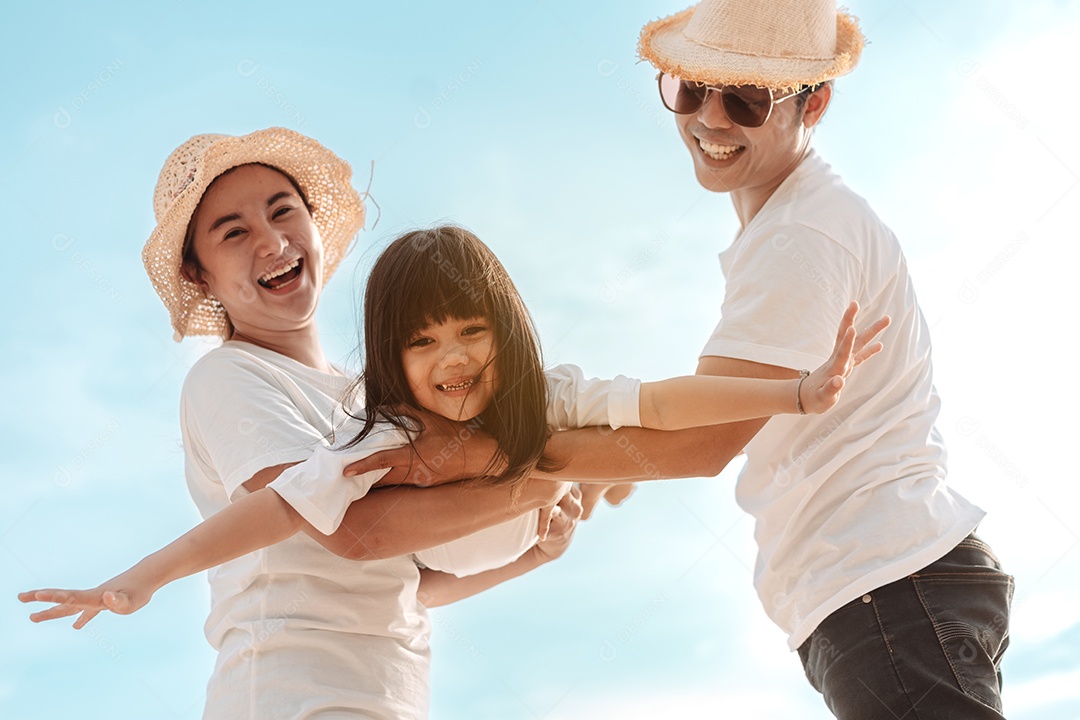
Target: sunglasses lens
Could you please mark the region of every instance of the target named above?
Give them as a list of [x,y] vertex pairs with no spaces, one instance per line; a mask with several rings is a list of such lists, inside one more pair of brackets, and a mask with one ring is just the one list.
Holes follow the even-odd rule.
[[721,92],[721,98],[725,112],[731,121],[741,126],[754,128],[762,126],[769,116],[773,101],[771,93],[768,89],[754,86],[724,86]]
[[707,88],[694,82],[684,81],[674,76],[665,73],[660,76],[659,82],[661,98],[666,108],[677,114],[689,114],[697,111],[702,105],[707,92]]

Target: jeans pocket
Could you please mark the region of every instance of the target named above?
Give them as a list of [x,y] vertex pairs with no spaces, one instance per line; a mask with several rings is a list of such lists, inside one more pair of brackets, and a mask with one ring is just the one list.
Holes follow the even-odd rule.
[[1009,616],[1014,586],[1014,578],[1002,572],[981,569],[977,572],[960,572],[916,574],[911,577],[922,604],[931,621],[942,649],[960,687],[965,693],[1000,712],[1000,662],[1008,643]]

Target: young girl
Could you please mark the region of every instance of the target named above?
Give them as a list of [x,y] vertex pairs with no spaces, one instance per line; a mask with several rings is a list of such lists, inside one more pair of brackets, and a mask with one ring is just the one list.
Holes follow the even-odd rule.
[[[402,235],[381,254],[369,278],[365,300],[365,371],[353,384],[350,396],[364,395],[363,409],[335,433],[310,459],[288,469],[266,487],[246,495],[161,550],[92,591],[40,590],[21,593],[20,600],[53,602],[59,605],[31,616],[35,621],[83,612],[74,624],[79,629],[104,608],[123,615],[139,609],[165,584],[291,537],[306,520],[325,535],[335,531],[350,503],[364,496],[386,471],[344,478],[344,466],[372,453],[411,442],[411,435],[423,429],[422,413],[466,424],[461,433],[480,426],[496,440],[499,452],[489,460],[487,482],[518,483],[536,468],[551,469],[543,453],[550,430],[593,425],[628,426],[673,430],[787,413],[822,413],[834,405],[852,368],[881,350],[881,343],[869,344],[889,322],[884,317],[857,339],[853,324],[858,308],[853,302],[841,321],[833,356],[823,366],[794,380],[764,380],[694,375],[644,383],[621,376],[609,381],[587,380],[575,366],[561,366],[543,373],[539,345],[527,310],[504,269],[489,248],[467,230],[447,226]],[[429,607],[467,596],[498,581],[498,569],[512,562],[537,542],[538,510],[414,556],[423,567],[419,596]]]

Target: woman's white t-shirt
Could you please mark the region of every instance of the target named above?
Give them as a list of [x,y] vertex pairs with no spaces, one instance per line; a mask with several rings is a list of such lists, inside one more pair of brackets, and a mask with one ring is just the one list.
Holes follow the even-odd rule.
[[[341,559],[302,533],[210,570],[211,611],[204,630],[219,654],[208,688],[204,718],[216,720],[267,720],[301,718],[349,718],[426,719],[429,694],[429,624],[425,608],[416,598],[420,573],[412,556],[360,562]],[[346,421],[339,403],[350,381],[342,376],[322,373],[270,350],[242,342],[228,341],[199,360],[188,373],[181,397],[181,422],[188,489],[205,519],[247,492],[241,485],[264,468],[316,459],[307,469],[336,454],[325,452],[336,425]],[[585,380],[579,369],[563,365],[548,372],[550,426],[557,429],[595,425],[638,425],[638,382],[621,376],[611,381]],[[522,543],[535,541],[536,517],[508,524],[494,543],[474,535],[426,553],[432,563],[463,575],[514,554]],[[320,499],[320,486],[337,499],[336,485],[356,480],[341,477],[342,463],[334,475],[309,474],[312,501]],[[365,455],[400,443],[382,430],[364,441]]]
[[[217,720],[265,720],[310,717],[427,718],[429,689],[429,621],[416,596],[420,573],[410,556],[356,563],[336,556],[302,533],[287,540],[210,569],[211,609],[205,628],[208,640],[220,653],[208,687],[205,717]],[[250,344],[230,341],[201,358],[188,373],[182,393],[181,418],[187,482],[192,496],[205,519],[247,492],[241,485],[263,468],[306,460],[331,431],[348,378],[323,373],[271,351]]]
[[[387,471],[381,470],[352,477],[342,475],[346,466],[377,452],[407,444],[405,433],[391,424],[379,425],[356,447],[339,449],[326,442],[308,460],[286,470],[267,486],[280,495],[317,530],[328,535],[336,531],[351,503],[365,496],[368,491]],[[552,430],[604,425],[613,428],[640,425],[639,402],[640,382],[621,375],[611,380],[586,379],[580,369],[572,365],[560,365],[545,372],[548,396],[547,423]],[[536,542],[539,511],[535,510],[451,542],[415,553],[414,557],[424,567],[461,576],[466,576],[503,566],[517,559]],[[360,427],[353,421],[336,430],[341,443],[347,442]]]

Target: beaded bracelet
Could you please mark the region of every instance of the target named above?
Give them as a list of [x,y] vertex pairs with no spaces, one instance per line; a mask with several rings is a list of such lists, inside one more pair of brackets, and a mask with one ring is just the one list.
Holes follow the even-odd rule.
[[796,400],[796,406],[800,415],[806,415],[806,412],[801,401],[801,389],[803,382],[811,373],[811,371],[804,369],[800,371],[800,379],[797,387]]

